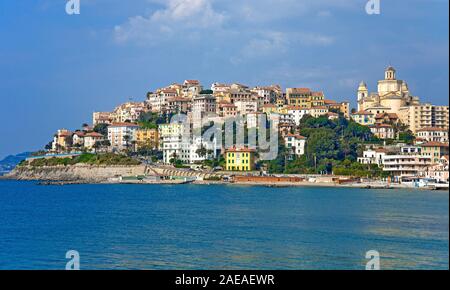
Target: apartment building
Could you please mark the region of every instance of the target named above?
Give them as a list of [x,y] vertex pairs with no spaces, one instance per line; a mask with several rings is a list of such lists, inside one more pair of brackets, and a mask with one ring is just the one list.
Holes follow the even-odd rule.
[[236,117],[237,115],[237,109],[236,105],[226,102],[220,102],[222,103],[218,103],[216,107],[217,113],[218,116],[223,118]]
[[400,108],[402,109],[399,112],[399,117],[403,124],[408,125],[410,129],[413,133],[417,133],[420,129],[432,127],[437,128],[448,130],[449,128],[449,106],[437,106],[429,104],[421,104],[423,105],[418,105]]
[[136,131],[136,143],[137,149],[146,148],[156,149],[159,148],[159,134],[157,129],[149,129],[141,128],[137,130]]
[[428,142],[420,145],[421,149],[421,154],[422,156],[430,158],[433,163],[438,163],[440,159],[444,156],[450,155],[449,154],[449,144],[447,143],[435,142]]
[[440,128],[434,127],[427,127],[417,131],[416,134],[415,134],[417,138],[430,142],[440,142],[444,143],[449,141],[448,137],[449,133],[447,129]]
[[114,123],[108,127],[108,140],[110,141],[112,149],[120,151],[125,149],[129,149],[133,143],[133,141],[136,141],[136,132],[139,127],[137,124],[131,123]]
[[185,138],[182,137],[186,135],[184,124],[178,123],[170,123],[168,124],[163,124],[159,125],[160,148],[163,152],[163,162],[166,164],[170,164],[172,159],[183,159],[187,153],[183,151],[186,150],[183,146],[183,142]]
[[371,150],[366,150],[363,152],[363,156],[358,158],[358,162],[362,164],[377,164],[380,168],[383,164],[383,158],[387,155],[387,151],[382,148],[380,148],[375,150],[369,149]]
[[393,176],[398,178],[401,177],[408,177],[425,176],[427,169],[432,163],[431,158],[427,156],[417,155],[387,155],[383,157],[383,171],[389,172]]
[[369,126],[369,127],[373,135],[380,139],[386,140],[387,139],[395,139],[395,133],[394,129],[391,125],[385,124],[376,124]]
[[287,101],[289,106],[295,106],[303,108],[311,108],[311,100],[313,93],[309,88],[287,88],[286,91],[286,95]]
[[196,95],[193,99],[192,106],[192,113],[194,120],[201,120],[202,118],[216,114],[216,97],[210,94],[202,94],[197,96]]
[[112,123],[114,119],[114,114],[110,112],[94,112],[93,115],[93,126],[95,126],[101,124],[106,124],[108,125]]
[[238,101],[234,102],[235,107],[236,105],[237,111],[238,113],[242,115],[246,115],[250,113],[253,113],[258,111],[258,102],[253,100],[248,100],[244,101]]

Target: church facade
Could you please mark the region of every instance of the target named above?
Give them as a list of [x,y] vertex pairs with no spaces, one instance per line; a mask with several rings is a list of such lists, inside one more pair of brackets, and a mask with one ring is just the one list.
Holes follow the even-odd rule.
[[367,125],[359,119],[364,117],[368,123],[374,123],[377,115],[388,114],[393,117],[395,114],[399,121],[408,127],[414,133],[423,128],[429,127],[448,130],[449,126],[449,106],[438,106],[426,103],[422,104],[418,96],[411,96],[407,83],[396,78],[396,70],[390,65],[385,71],[385,79],[378,81],[378,91],[370,94],[366,83],[361,82],[358,88],[357,94],[358,106],[358,112],[353,115],[353,119],[363,125]]
[[420,104],[419,98],[411,95],[407,83],[401,80],[397,80],[396,75],[396,70],[390,66],[385,70],[385,79],[378,81],[378,91],[370,94],[367,85],[363,82],[359,85],[357,94],[358,104],[358,111],[367,111],[374,114],[387,113],[392,113],[399,114],[402,108]]

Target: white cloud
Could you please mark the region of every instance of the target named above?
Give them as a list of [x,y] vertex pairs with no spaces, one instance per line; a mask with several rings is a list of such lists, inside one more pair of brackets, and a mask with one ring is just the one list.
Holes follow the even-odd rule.
[[177,22],[194,27],[200,27],[205,28],[219,25],[224,21],[224,16],[220,13],[215,11],[210,0],[168,0],[166,9],[156,11],[150,18],[152,21],[166,23]]
[[[114,29],[116,41],[121,42],[134,41],[151,45],[152,43],[171,38],[174,34],[186,36],[190,33],[194,33],[198,30],[213,29],[221,26],[225,18],[224,15],[214,10],[211,0],[168,0],[163,2],[166,8],[158,10],[147,16],[138,16],[132,17],[125,23],[121,25],[117,25]],[[159,3],[161,1],[150,1]]]

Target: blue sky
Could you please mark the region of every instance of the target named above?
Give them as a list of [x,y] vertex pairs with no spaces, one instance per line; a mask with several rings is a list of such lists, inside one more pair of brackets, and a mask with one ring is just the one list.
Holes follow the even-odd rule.
[[68,16],[65,12],[65,0],[1,0],[0,5],[0,111],[3,121],[2,136],[0,144],[0,159],[8,154],[43,148],[58,128],[76,129],[84,122],[91,122],[92,111],[110,110],[116,105],[130,99],[143,100],[147,91],[175,82],[181,82],[185,79],[199,79],[206,87],[215,81],[244,83],[250,85],[279,84],[283,86],[308,87],[323,91],[331,99],[355,101],[355,91],[359,82],[364,79],[372,90],[376,90],[376,82],[383,77],[384,68],[390,63],[397,68],[399,78],[407,81],[413,94],[421,97],[423,101],[447,105],[449,92],[449,61],[448,0],[381,0],[381,15],[367,15],[365,11],[366,0],[131,0],[81,0],[81,15]]

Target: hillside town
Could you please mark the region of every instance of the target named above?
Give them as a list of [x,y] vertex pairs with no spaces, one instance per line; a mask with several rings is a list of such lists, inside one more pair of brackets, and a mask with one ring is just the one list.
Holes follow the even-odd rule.
[[[378,81],[377,92],[371,92],[364,81],[359,84],[354,97],[357,102],[357,109],[352,109],[350,101],[336,101],[327,97],[325,93],[307,88],[283,88],[278,85],[249,87],[243,84],[214,83],[206,88],[197,80],[186,80],[181,84],[175,83],[147,94],[146,99],[141,102],[128,102],[119,105],[110,112],[94,112],[92,122],[83,124],[79,130],[58,129],[52,140],[36,158],[77,156],[82,153],[127,155],[146,163],[177,168],[204,170],[218,170],[244,176],[258,176],[280,174],[288,175],[303,174],[338,175],[385,180],[395,183],[413,183],[419,180],[432,180],[436,183],[448,183],[449,149],[449,107],[426,103],[410,92],[406,81],[398,80],[396,70],[390,66],[385,71],[384,79]],[[279,144],[275,158],[262,161],[260,144],[250,144],[248,136],[253,132],[265,131],[275,127]],[[194,131],[206,132],[212,123],[222,128],[227,120],[235,120],[236,126],[243,129],[245,138],[228,144],[217,136],[206,138]],[[174,116],[183,116],[187,122],[173,121]]]

